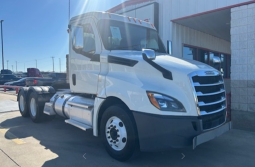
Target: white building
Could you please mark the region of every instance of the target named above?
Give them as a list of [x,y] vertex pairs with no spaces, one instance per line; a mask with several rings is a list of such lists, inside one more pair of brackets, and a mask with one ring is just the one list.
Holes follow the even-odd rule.
[[163,42],[173,56],[197,60],[212,65],[212,56],[220,56],[224,72],[224,78],[228,96],[231,92],[231,107],[233,126],[237,128],[255,130],[255,0],[129,0],[109,10],[112,13],[116,13],[138,18],[152,22],[158,30]]

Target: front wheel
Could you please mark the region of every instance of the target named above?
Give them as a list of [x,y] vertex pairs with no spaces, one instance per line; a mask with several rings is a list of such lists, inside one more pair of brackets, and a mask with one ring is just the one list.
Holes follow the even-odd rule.
[[123,106],[121,105],[116,105],[110,107],[104,112],[100,126],[100,129],[101,139],[104,144],[107,151],[111,157],[120,161],[124,161],[129,159],[133,154],[137,148],[138,147],[137,143],[137,137],[135,127],[131,117],[127,112],[131,112]]

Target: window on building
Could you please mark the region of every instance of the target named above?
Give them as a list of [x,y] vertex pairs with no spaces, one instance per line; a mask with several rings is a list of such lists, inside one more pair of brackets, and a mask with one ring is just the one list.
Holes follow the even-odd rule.
[[208,51],[200,49],[196,49],[198,50],[198,59],[197,60],[206,64],[209,64],[208,57],[209,57],[208,54],[209,54]]
[[[209,50],[208,49],[204,49],[193,46],[192,47],[190,46],[184,45],[183,48],[183,58],[187,59],[196,60],[204,63],[216,68],[223,73],[223,77],[226,78],[230,78],[230,72],[231,60],[231,56],[228,54],[226,54]],[[221,61],[221,67],[217,67],[214,65],[213,60],[214,57],[219,57]]]
[[228,62],[227,66],[228,74],[227,72],[226,78],[230,78],[231,69],[230,71],[231,67],[231,56],[229,55],[227,55],[227,64]]
[[213,66],[214,62],[213,64],[213,57],[219,57],[219,53],[213,52],[209,52],[209,65]]
[[221,58],[220,56],[222,64],[222,70],[224,74],[224,78],[230,78],[230,70],[231,62],[230,55],[225,54],[221,54]]
[[214,63],[214,59],[216,58],[220,61],[221,60],[219,54],[220,53],[213,52],[209,52],[209,65],[217,69],[217,70],[222,71],[221,67],[222,69],[221,65],[222,67],[222,64],[216,63]]
[[189,46],[184,46],[183,49],[183,58],[192,60],[196,60],[197,50],[196,48],[188,47]]

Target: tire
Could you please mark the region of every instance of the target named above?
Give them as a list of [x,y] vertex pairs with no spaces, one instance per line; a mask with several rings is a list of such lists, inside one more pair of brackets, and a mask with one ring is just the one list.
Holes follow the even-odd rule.
[[21,89],[18,95],[18,100],[19,98],[18,102],[19,110],[23,118],[24,117],[28,117],[29,115],[28,107],[27,104],[25,91],[22,89]]
[[100,136],[103,143],[109,155],[113,158],[120,161],[125,161],[131,158],[134,153],[137,149],[138,147],[138,143],[137,139],[136,130],[131,118],[128,113],[129,112],[130,112],[125,106],[121,105],[115,105],[106,109],[104,113],[103,114],[100,125]]
[[36,92],[32,92],[29,97],[29,105],[28,105],[30,117],[31,118],[33,122],[38,123],[42,121],[44,117],[43,110],[43,106],[39,105],[38,100],[38,98]]

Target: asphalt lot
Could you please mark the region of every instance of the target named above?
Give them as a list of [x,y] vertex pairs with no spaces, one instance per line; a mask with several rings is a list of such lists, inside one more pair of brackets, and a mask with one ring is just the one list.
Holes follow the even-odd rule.
[[[146,153],[142,153],[137,157],[125,162],[119,162],[109,157],[99,139],[93,136],[91,130],[85,132],[73,126],[66,124],[62,118],[57,117],[53,120],[37,124],[33,123],[29,118],[24,118],[20,116],[19,111],[14,110],[17,105],[15,91],[11,91],[4,93],[0,90],[0,115],[0,167],[22,166],[26,167],[47,166],[109,166],[158,166],[194,166],[221,167],[225,166],[240,167],[240,166],[251,167],[255,167],[255,132],[243,131],[234,129],[215,139],[199,146],[194,150],[189,148],[170,150],[166,152]],[[8,109],[6,101],[8,101],[9,111]]]

